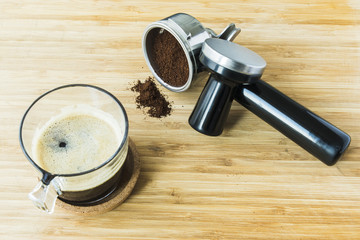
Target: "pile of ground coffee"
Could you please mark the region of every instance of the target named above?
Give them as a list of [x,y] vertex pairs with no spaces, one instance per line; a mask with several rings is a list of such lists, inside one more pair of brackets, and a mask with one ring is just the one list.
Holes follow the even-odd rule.
[[152,59],[155,71],[160,78],[165,82],[170,85],[175,87],[179,87],[185,85],[188,79],[189,75],[189,67],[187,59],[183,49],[179,43],[173,35],[164,29],[161,29],[158,33],[153,35],[152,44],[152,48],[153,54]]
[[131,89],[132,91],[140,93],[136,98],[137,108],[148,108],[147,113],[149,116],[159,118],[164,117],[170,114],[172,109],[170,103],[166,99],[164,95],[160,92],[155,83],[154,78],[149,77],[142,83],[139,79]]

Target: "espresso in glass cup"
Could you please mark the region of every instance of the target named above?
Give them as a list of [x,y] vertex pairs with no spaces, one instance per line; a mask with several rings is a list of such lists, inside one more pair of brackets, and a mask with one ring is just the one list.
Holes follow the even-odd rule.
[[67,203],[80,206],[96,205],[106,200],[116,188],[128,151],[128,121],[125,109],[117,98],[105,90],[95,86],[80,84],[73,84],[59,87],[43,94],[31,104],[25,113],[20,126],[20,143],[23,151],[30,162],[38,171],[40,180],[34,190],[29,194],[29,198],[34,202],[35,206],[49,213],[53,212],[57,198]]

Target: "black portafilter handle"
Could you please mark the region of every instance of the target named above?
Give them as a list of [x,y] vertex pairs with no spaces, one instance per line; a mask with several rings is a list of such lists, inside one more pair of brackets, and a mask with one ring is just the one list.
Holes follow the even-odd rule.
[[212,73],[201,94],[189,119],[189,124],[196,130],[207,135],[216,136],[222,133],[233,99],[241,104],[317,158],[329,166],[334,165],[343,154],[350,144],[350,136],[344,132],[293,100],[270,85],[260,79],[267,63],[258,55],[254,52],[237,44],[219,39],[207,39],[203,45],[202,51],[200,55],[200,60],[203,65],[211,70]]
[[343,154],[349,145],[351,140],[349,135],[290,98],[261,79],[248,85],[241,85],[235,90],[234,99],[242,105],[293,141],[304,149],[327,165],[330,166],[334,165]]

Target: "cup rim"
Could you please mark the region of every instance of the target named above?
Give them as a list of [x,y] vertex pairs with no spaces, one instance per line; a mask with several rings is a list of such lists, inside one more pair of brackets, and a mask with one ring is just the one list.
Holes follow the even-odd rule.
[[[34,167],[40,171],[44,176],[52,176],[52,178],[57,176],[62,177],[73,177],[82,175],[90,173],[95,171],[101,168],[106,165],[110,162],[116,157],[127,141],[128,137],[128,130],[129,124],[127,115],[124,107],[118,99],[112,94],[106,90],[102,88],[93,85],[87,84],[69,84],[67,85],[63,85],[55,88],[44,93],[35,99],[25,112],[23,116],[20,124],[19,135],[20,145],[22,150],[26,157]],[[47,171],[38,165],[30,156],[26,150],[23,142],[22,135],[22,131],[25,119],[28,113],[37,102],[47,95],[55,91],[71,87],[87,87],[95,89],[106,94],[114,100],[118,105],[124,114],[125,122],[125,128],[124,137],[122,141],[117,149],[114,154],[101,164],[91,169],[84,171],[76,173],[70,173],[66,174],[60,173],[52,173]]]

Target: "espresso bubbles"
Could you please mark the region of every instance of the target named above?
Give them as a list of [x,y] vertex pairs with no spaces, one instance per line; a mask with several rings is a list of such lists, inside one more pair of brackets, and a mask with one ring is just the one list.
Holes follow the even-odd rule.
[[104,112],[96,111],[89,107],[89,111],[92,110],[98,114],[96,115],[91,113],[81,112],[66,112],[53,118],[39,132],[34,140],[33,147],[33,151],[36,161],[41,167],[49,172],[57,174],[69,174],[78,173],[90,170],[99,166],[108,159],[116,152],[122,137],[117,126],[113,124],[114,120]]

